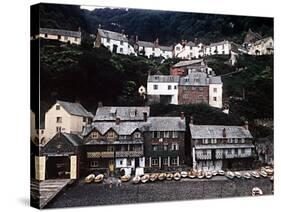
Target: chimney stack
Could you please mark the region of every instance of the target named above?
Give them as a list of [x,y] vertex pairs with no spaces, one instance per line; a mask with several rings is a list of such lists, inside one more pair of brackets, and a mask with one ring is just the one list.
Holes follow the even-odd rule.
[[248,126],[248,121],[246,120],[244,124],[244,127],[247,131],[249,129]]
[[144,121],[146,122],[147,120],[147,112],[143,112]]
[[98,107],[103,107],[103,105],[102,101],[99,101],[98,103]]
[[136,42],[140,41],[138,39],[138,35],[136,35],[135,38],[135,42]]
[[190,116],[190,125],[193,125],[193,116]]
[[101,29],[101,24],[100,25],[99,23],[98,28]]
[[121,117],[116,117],[116,125],[119,125],[121,121],[120,118]]
[[180,116],[181,120],[184,120],[185,117],[184,112],[181,112]]
[[159,47],[159,40],[158,37],[155,41],[155,47]]

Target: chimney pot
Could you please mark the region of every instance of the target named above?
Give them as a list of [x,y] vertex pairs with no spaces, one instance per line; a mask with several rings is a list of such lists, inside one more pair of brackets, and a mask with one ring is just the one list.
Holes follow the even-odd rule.
[[98,103],[98,107],[103,107],[103,105],[102,101],[99,101]]
[[249,129],[248,126],[248,121],[246,119],[244,126],[244,128],[248,130]]

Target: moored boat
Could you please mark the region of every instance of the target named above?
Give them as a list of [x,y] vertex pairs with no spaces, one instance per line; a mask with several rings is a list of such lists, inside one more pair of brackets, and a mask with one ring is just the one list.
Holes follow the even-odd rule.
[[133,185],[134,184],[138,184],[139,183],[141,179],[140,176],[135,176],[132,180]]
[[268,166],[267,167],[266,165],[265,170],[269,176],[273,175],[274,171],[272,167]]
[[188,172],[184,171],[183,171],[180,173],[182,178],[186,178],[188,176]]
[[211,172],[213,176],[216,176],[218,173],[218,171],[214,170]]
[[266,171],[262,170],[258,173],[263,177],[267,177],[268,175]]
[[235,172],[234,173],[235,177],[240,178],[241,178],[241,173],[237,171]]
[[254,187],[252,190],[252,196],[262,195],[263,193],[261,189],[257,187]]
[[219,175],[224,176],[225,174],[226,173],[222,170],[219,170],[218,173]]
[[208,171],[205,172],[205,177],[208,179],[212,178],[213,176],[212,172]]
[[233,179],[235,175],[234,174],[232,171],[227,171],[225,175],[227,178],[232,179]]
[[200,179],[204,178],[204,176],[205,176],[203,171],[198,171],[197,173],[197,177]]
[[247,172],[243,174],[243,177],[246,179],[250,179],[251,178],[251,174]]
[[173,178],[173,174],[171,173],[167,173],[166,178],[168,180],[172,180]]
[[196,173],[193,171],[189,171],[188,173],[188,177],[192,179],[196,177]]
[[99,183],[103,181],[104,177],[104,175],[102,174],[100,174],[96,176],[94,180],[95,183]]
[[150,181],[154,182],[158,177],[158,174],[154,173],[150,174],[150,178],[149,176]]
[[161,173],[158,175],[158,179],[161,181],[165,179],[166,177],[166,173]]
[[146,174],[141,177],[141,181],[142,183],[146,183],[149,179],[149,177],[150,179],[149,174]]
[[173,177],[175,177],[173,178],[177,181],[180,180],[181,176],[182,175],[178,172],[176,172]]
[[95,177],[95,175],[93,174],[91,174],[87,176],[84,180],[85,183],[92,183],[94,181]]
[[128,182],[130,180],[130,176],[126,175],[122,176],[120,177],[122,178],[120,178],[122,182]]

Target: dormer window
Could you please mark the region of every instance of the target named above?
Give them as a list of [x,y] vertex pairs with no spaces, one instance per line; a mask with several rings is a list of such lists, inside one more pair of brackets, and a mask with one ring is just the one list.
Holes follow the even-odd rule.
[[141,138],[141,133],[140,132],[136,132],[134,135],[135,138]]
[[83,122],[86,122],[87,120],[87,118],[85,117],[83,117]]
[[56,117],[56,123],[62,123],[62,117]]
[[97,132],[93,132],[92,135],[93,140],[94,139],[98,139],[99,135],[99,133]]
[[114,133],[115,132],[111,131],[109,133],[108,131],[107,137],[110,139],[114,138]]

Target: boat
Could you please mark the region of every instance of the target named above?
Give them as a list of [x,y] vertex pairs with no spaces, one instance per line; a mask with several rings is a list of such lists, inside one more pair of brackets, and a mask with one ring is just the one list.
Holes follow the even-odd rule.
[[189,171],[188,173],[188,177],[192,179],[196,177],[196,173],[193,171]]
[[234,173],[230,171],[227,171],[225,175],[227,178],[232,179],[235,177]]
[[240,179],[242,175],[241,174],[240,172],[236,171],[234,173],[235,177],[236,177]]
[[91,174],[87,176],[84,180],[85,183],[92,183],[94,181],[95,177],[95,175],[93,174]]
[[262,170],[258,173],[263,177],[267,177],[268,175],[266,171]]
[[188,172],[184,171],[183,171],[181,172],[180,173],[182,178],[186,178],[188,176]]
[[178,172],[176,172],[173,177],[175,177],[173,178],[177,181],[181,179],[181,174]]
[[124,176],[120,176],[122,177],[120,178],[122,182],[128,182],[130,180],[130,176],[126,175],[122,175]]
[[166,173],[161,173],[158,175],[158,179],[161,181],[165,179],[166,177]]
[[257,171],[253,171],[252,170],[251,175],[256,178],[260,178],[260,176],[258,172]]
[[94,180],[95,183],[99,183],[103,181],[104,177],[104,175],[102,174],[100,174],[96,176]]
[[141,181],[142,183],[146,183],[149,179],[149,177],[150,179],[149,174],[146,174],[141,177]]
[[271,176],[270,179],[272,181],[274,181],[274,176]]
[[261,189],[257,187],[254,187],[252,190],[252,196],[262,195],[263,193]]
[[150,180],[150,181],[154,182],[158,177],[158,174],[154,173],[152,173],[149,178]]
[[213,176],[216,176],[218,173],[218,171],[214,170],[211,172]]
[[219,175],[224,176],[225,174],[226,173],[222,170],[219,170],[218,173]]
[[140,176],[135,176],[132,180],[133,185],[134,184],[138,184],[139,183],[141,179]]
[[267,167],[266,165],[265,170],[269,176],[273,175],[274,171],[272,167],[268,166]]
[[167,173],[166,178],[168,180],[172,180],[173,178],[173,174],[171,173]]
[[243,177],[246,179],[250,179],[251,178],[251,174],[247,172],[245,173],[244,173]]
[[203,171],[198,171],[197,173],[197,177],[200,179],[204,178],[204,176],[205,176]]
[[205,172],[205,177],[208,179],[212,178],[213,176],[212,172],[208,171]]

